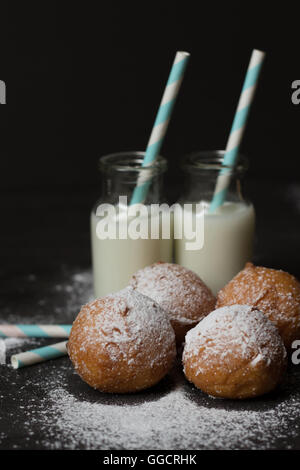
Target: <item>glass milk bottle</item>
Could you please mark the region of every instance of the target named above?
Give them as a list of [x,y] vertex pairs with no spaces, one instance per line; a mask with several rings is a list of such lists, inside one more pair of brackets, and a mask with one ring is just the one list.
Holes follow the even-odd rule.
[[[209,213],[209,204],[213,196],[217,178],[222,167],[224,151],[208,151],[195,153],[185,158],[183,165],[183,170],[185,174],[185,180],[184,191],[180,200],[180,205],[187,203],[194,205],[201,202],[204,211],[203,224],[203,232],[204,240],[202,248],[195,250],[186,250],[186,238],[174,239],[175,249],[175,262],[196,272],[215,294],[243,268],[246,262],[251,260],[252,254],[255,224],[255,213],[253,205],[243,197],[241,190],[241,179],[247,169],[247,160],[241,156],[235,169],[230,169],[231,180],[225,203],[213,213]],[[174,220],[174,227],[180,222]]]
[[[91,228],[92,258],[94,282],[94,291],[96,298],[119,290],[127,286],[130,278],[137,270],[158,261],[172,262],[173,237],[163,238],[160,229],[158,236],[151,233],[151,226],[160,228],[161,217],[153,214],[150,209],[150,205],[163,203],[162,190],[162,177],[167,168],[167,162],[163,157],[159,157],[150,167],[142,167],[144,152],[121,152],[102,157],[99,161],[99,167],[102,177],[102,195],[93,208],[91,215]],[[139,219],[129,214],[130,202],[133,192],[139,180],[144,177],[149,182],[143,206],[143,212],[139,214]],[[109,235],[103,233],[105,228],[111,230]],[[136,234],[140,229],[140,234]]]

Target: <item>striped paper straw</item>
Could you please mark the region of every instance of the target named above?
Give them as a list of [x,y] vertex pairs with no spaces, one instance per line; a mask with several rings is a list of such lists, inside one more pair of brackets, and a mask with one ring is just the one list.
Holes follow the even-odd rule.
[[[148,143],[142,165],[142,167],[150,166],[156,159],[159,154],[168,126],[176,99],[183,79],[184,73],[190,57],[189,53],[181,51],[177,51],[176,55],[160,105]],[[144,202],[151,182],[151,170],[145,174],[145,172],[141,172],[134,190],[130,204],[131,205]]]
[[19,324],[13,325],[5,324],[0,326],[0,337],[33,337],[50,338],[54,338],[58,337],[65,338],[69,337],[70,332],[72,325],[39,325]]
[[67,341],[62,342],[54,344],[50,346],[47,346],[35,349],[25,352],[11,356],[11,364],[14,369],[16,369],[42,362],[52,359],[67,355],[67,351],[66,346]]
[[[227,144],[223,161],[223,165],[227,167],[234,167],[236,163],[241,142],[245,129],[247,120],[257,85],[259,76],[265,55],[264,52],[257,50],[253,50],[240,97]],[[209,208],[209,213],[213,212],[224,203],[230,182],[230,168],[223,168],[218,176],[215,190],[213,198]]]

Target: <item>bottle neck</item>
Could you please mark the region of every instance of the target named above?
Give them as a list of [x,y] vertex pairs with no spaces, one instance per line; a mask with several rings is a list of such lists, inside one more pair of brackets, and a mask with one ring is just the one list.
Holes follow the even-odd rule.
[[[127,196],[128,202],[129,203],[135,189],[139,183],[137,174],[135,178],[128,178],[123,174],[119,174],[116,172],[111,172],[110,174],[106,174],[102,175],[102,199],[113,204],[117,204],[120,196]],[[162,179],[162,175],[156,175],[151,178],[149,183],[149,187],[146,198],[145,203],[149,204],[153,203],[157,203],[161,202],[163,186]]]
[[[196,171],[193,169],[190,170],[186,169],[184,177],[184,183],[182,199],[189,202],[203,201],[210,202],[212,199],[215,191],[217,179],[220,173],[219,171],[209,170]],[[230,202],[239,202],[244,201],[241,188],[242,188],[240,175],[231,174],[226,199]]]
[[241,190],[241,180],[245,173],[248,167],[248,161],[243,155],[238,155],[237,162],[234,167],[224,166],[224,159],[225,151],[204,151],[202,152],[196,152],[185,157],[182,167],[185,175],[184,180],[184,190],[182,199],[192,202],[199,201],[203,201],[210,202],[214,195],[218,178],[220,174],[225,172],[228,179],[228,185],[226,193],[226,200],[230,202],[237,202],[244,201]]
[[161,203],[163,195],[163,174],[167,167],[167,161],[159,155],[151,165],[144,167],[143,164],[145,152],[120,152],[102,157],[99,161],[99,167],[101,172],[102,182],[102,201],[111,204],[117,204],[120,196],[126,196],[128,200],[128,204],[130,202],[136,187],[144,185],[144,190],[141,195],[143,200],[135,200],[144,204]]

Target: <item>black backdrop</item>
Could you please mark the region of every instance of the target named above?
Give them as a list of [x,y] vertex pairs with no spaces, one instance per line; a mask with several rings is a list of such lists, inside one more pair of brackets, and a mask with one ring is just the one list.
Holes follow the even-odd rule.
[[1,193],[0,272],[41,269],[54,265],[54,270],[62,264],[90,266],[89,212],[100,193],[97,160],[100,156],[110,152],[145,148],[176,50],[188,50],[191,58],[162,151],[170,163],[166,186],[174,201],[180,189],[181,177],[177,162],[183,155],[194,150],[224,148],[252,49],[258,48],[268,52],[241,150],[249,156],[248,192],[257,210],[257,235],[256,262],[289,270],[299,275],[299,216],[300,200],[299,177],[299,142],[300,106],[291,104],[292,82],[300,78],[298,51],[299,10],[287,3],[276,6],[261,2],[254,4],[198,1],[114,2],[8,2],[8,12],[0,3],[0,78],[7,84],[7,104],[0,106],[0,155]]
[[[19,2],[8,0],[9,12],[4,11],[5,3],[0,1],[0,78],[7,83],[7,105],[0,106],[0,307],[1,321],[15,322],[17,317],[28,323],[39,316],[41,323],[69,321],[78,311],[87,294],[86,283],[74,282],[74,273],[83,275],[90,266],[89,212],[98,192],[97,158],[108,152],[145,147],[176,50],[181,49],[191,52],[191,58],[162,152],[168,158],[171,168],[168,179],[170,187],[181,181],[177,163],[181,155],[196,149],[224,148],[252,48],[266,49],[267,57],[242,148],[250,159],[249,190],[257,211],[257,240],[254,262],[286,270],[300,277],[299,237],[300,233],[299,142],[300,107],[291,103],[291,82],[300,78],[299,61],[299,12],[286,2],[270,3],[241,2],[234,9],[229,2],[177,1],[81,1],[78,6],[75,2],[38,0]],[[12,369],[1,367],[1,394],[6,396],[1,412],[4,448],[38,448],[51,431],[46,425],[48,388],[44,391],[41,387],[49,382],[54,371],[58,377],[52,388],[67,374],[66,365],[60,371],[50,362],[42,369],[28,368],[16,376]],[[292,427],[287,434],[287,422],[296,423],[288,414],[285,397],[293,404],[294,396],[286,388],[286,394],[271,397],[267,402],[256,401],[251,405],[239,405],[243,409],[268,412],[273,405],[286,410],[281,431],[279,441],[274,444],[264,436],[261,445],[282,447],[285,442],[294,449],[299,441],[287,439],[297,433]],[[71,371],[60,384],[78,400],[93,403],[100,400],[87,394]],[[40,424],[37,418],[42,405],[46,415]],[[247,439],[245,445],[261,442],[260,435],[255,439]],[[157,399],[151,392],[143,401]],[[71,435],[66,444],[74,442]]]
[[234,6],[228,2],[101,2],[52,2],[12,2],[8,14],[1,17],[2,62],[0,66],[0,78],[7,82],[7,106],[1,108],[1,188],[97,184],[97,158],[105,153],[145,147],[176,50],[188,50],[191,54],[191,60],[162,151],[168,157],[172,173],[176,176],[178,158],[192,150],[224,148],[246,69],[252,48],[264,49],[267,55],[261,80],[243,144],[243,150],[251,159],[251,175],[261,179],[267,176],[295,178],[299,167],[298,144],[298,129],[300,121],[300,108],[291,103],[291,82],[300,77],[298,54],[299,13],[291,6],[244,5]]

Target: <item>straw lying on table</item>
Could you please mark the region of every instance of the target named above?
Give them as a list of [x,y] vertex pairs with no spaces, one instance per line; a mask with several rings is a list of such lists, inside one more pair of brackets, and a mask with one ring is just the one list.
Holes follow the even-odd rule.
[[65,338],[69,337],[70,332],[72,325],[45,325],[41,324],[37,325],[21,324],[12,325],[4,324],[0,326],[0,337],[25,337],[56,338]]
[[11,356],[11,363],[13,368],[16,369],[31,365],[53,359],[63,356],[67,355],[67,351],[66,347],[67,341],[57,343],[50,346],[47,346],[35,349],[25,352]]
[[223,164],[226,168],[220,171],[217,181],[214,195],[209,208],[209,213],[213,212],[224,203],[230,182],[231,169],[236,165],[237,158],[241,142],[245,128],[251,105],[253,100],[265,54],[264,52],[257,50],[253,50],[246,76],[233,122],[228,140],[224,157]]
[[[0,338],[16,337],[18,338],[22,337],[31,338],[68,338],[71,330],[72,325],[45,325],[41,324],[37,325],[29,324],[18,324],[14,325],[6,324],[2,324],[0,327]],[[14,355],[11,358],[11,364],[15,369],[56,358],[66,355],[67,353],[66,345],[67,341],[63,341],[63,342],[35,349],[29,351]]]
[[[156,159],[159,154],[167,129],[176,100],[182,81],[184,74],[190,55],[188,52],[178,51],[176,55],[160,105],[148,143],[143,162],[142,167],[150,166]],[[141,172],[135,189],[133,193],[130,205],[140,203],[144,203],[151,181],[151,172],[147,173],[146,175]]]

